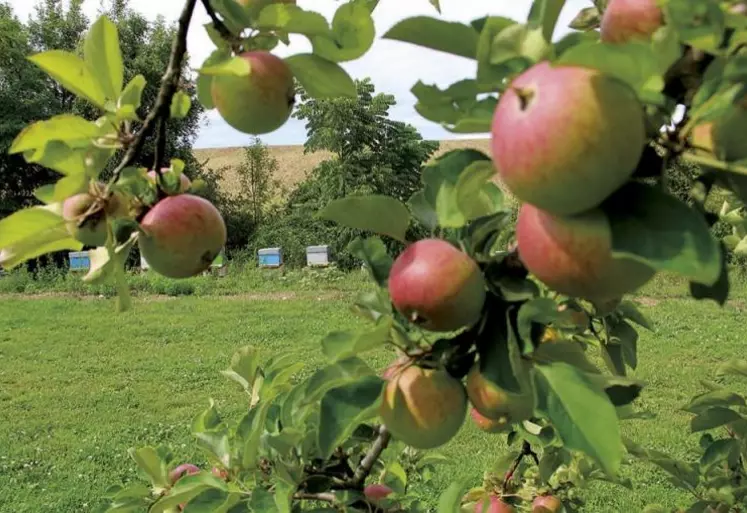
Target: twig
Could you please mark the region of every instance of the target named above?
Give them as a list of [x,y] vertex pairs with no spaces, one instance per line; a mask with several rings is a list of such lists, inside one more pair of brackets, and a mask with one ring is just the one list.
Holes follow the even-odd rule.
[[520,464],[526,456],[531,456],[535,463],[535,464],[539,465],[539,460],[537,454],[532,449],[530,443],[524,440],[522,446],[522,450],[512,463],[512,464],[506,473],[502,485],[502,493],[506,493],[508,485],[514,475]]
[[377,460],[388,445],[392,436],[383,424],[379,430],[379,434],[358,466],[349,484],[354,488],[360,488],[363,484],[370,473]]
[[312,500],[333,503],[337,502],[336,496],[332,493],[327,492],[313,493],[302,492],[298,492],[294,494],[293,498],[297,500]]
[[[173,43],[168,67],[162,79],[158,96],[156,102],[146,117],[140,130],[129,145],[121,162],[115,169],[110,183],[116,182],[123,169],[131,165],[143,147],[146,138],[151,132],[159,119],[167,119],[170,113],[172,99],[178,88],[183,63],[187,48],[187,35],[197,0],[187,0],[178,21],[178,31]],[[156,143],[157,148],[165,143],[160,135]],[[157,165],[156,170],[161,168]]]
[[209,0],[201,0],[204,7],[213,24],[214,27],[221,37],[231,45],[232,49],[236,52],[240,49],[241,43],[241,38],[232,32],[218,17]]

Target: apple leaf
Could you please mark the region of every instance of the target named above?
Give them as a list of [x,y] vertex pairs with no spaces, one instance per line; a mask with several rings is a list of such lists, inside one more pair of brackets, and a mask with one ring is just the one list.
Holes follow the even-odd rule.
[[256,23],[256,28],[260,29],[275,30],[280,30],[290,33],[295,33],[302,34],[306,36],[324,36],[333,37],[327,19],[317,12],[310,11],[306,11],[295,5],[291,4],[277,4],[267,5],[262,11]]
[[347,359],[339,361],[334,364],[324,367],[314,373],[309,379],[306,388],[306,394],[302,404],[313,404],[320,400],[326,392],[333,388],[359,379],[368,376],[375,376],[374,372],[366,362],[356,357],[352,357]]
[[85,148],[89,146],[92,140],[102,134],[102,129],[95,124],[81,117],[69,114],[62,114],[46,120],[36,122],[25,127],[15,138],[8,152],[14,154],[42,148],[49,143],[55,141],[63,142],[71,149]]
[[743,377],[747,377],[747,360],[732,360],[720,365],[717,370],[717,375],[734,375]]
[[522,27],[516,21],[503,17],[492,16],[485,19],[477,42],[476,57],[478,62],[477,81],[481,90],[490,91],[496,90],[500,91],[505,88],[505,82],[507,78],[526,69],[531,63],[523,57],[507,61],[503,59],[500,64],[493,64],[493,49],[494,41],[505,31],[522,32]]
[[718,2],[704,2],[697,0],[683,0],[676,2],[667,3],[667,23],[675,29],[681,41],[695,48],[718,55],[725,29],[724,11]]
[[467,79],[456,83],[444,90],[434,85],[429,85],[419,82],[410,90],[416,97],[418,101],[415,106],[416,111],[428,120],[439,123],[448,130],[455,133],[490,133],[494,110],[498,100],[493,96],[477,99],[480,93],[476,81]]
[[34,191],[35,197],[46,204],[51,204],[63,201],[69,197],[81,192],[85,192],[88,188],[89,183],[89,179],[85,174],[81,173],[63,177],[55,183],[42,186]]
[[88,274],[82,279],[85,283],[96,284],[104,282],[113,275],[117,267],[124,269],[128,256],[137,239],[137,232],[131,234],[128,240],[111,251],[105,247],[98,248],[89,252],[90,256],[90,268]]
[[408,206],[414,218],[418,221],[426,228],[432,232],[435,230],[438,225],[438,217],[435,210],[435,206],[430,204],[426,198],[424,190],[420,190],[412,195],[408,202]]
[[[502,192],[489,180],[497,174],[492,161],[478,160],[467,166],[459,176],[455,187],[456,203],[467,221],[496,213],[502,206],[502,201],[495,203],[496,199],[502,200]],[[488,190],[498,190],[494,195]]]
[[165,461],[161,458],[156,449],[152,447],[143,447],[138,449],[130,448],[129,453],[132,458],[149,479],[154,487],[163,489],[169,486],[167,469]]
[[89,151],[84,149],[72,149],[64,143],[59,141],[53,141],[35,150],[30,150],[24,153],[24,157],[27,162],[37,164],[46,167],[64,175],[72,176],[77,175],[81,175],[88,172],[88,162],[95,162],[95,159],[89,158],[99,153],[101,156],[105,150],[98,149]]
[[712,429],[734,422],[744,420],[742,416],[733,410],[720,406],[714,406],[701,412],[691,420],[691,432],[697,432]]
[[313,53],[325,59],[335,62],[341,62],[354,60],[365,54],[374,42],[375,34],[375,28],[371,10],[364,2],[356,1],[350,1],[340,5],[336,11],[332,21],[331,36],[321,35],[312,38]]
[[429,0],[429,1],[433,7],[437,10],[437,12],[441,13],[440,0]]
[[[453,482],[440,494],[438,501],[437,513],[454,513],[460,511],[461,501],[465,487],[465,484],[461,482]],[[486,507],[484,511],[488,511]]]
[[352,196],[332,201],[318,214],[321,218],[335,222],[340,225],[355,229],[370,231],[382,235],[387,235],[397,240],[405,242],[405,235],[410,222],[410,215],[406,206],[398,200],[389,196],[381,195],[371,195],[367,196]]
[[[436,211],[440,227],[458,228],[467,224],[468,218],[462,210],[466,196],[469,196],[469,190],[472,186],[468,178],[463,179],[460,186],[461,175],[471,169],[468,174],[476,173],[478,177],[483,176],[487,167],[491,162],[489,157],[483,153],[476,150],[468,149],[464,150],[454,150],[443,155],[423,169],[424,198]],[[483,195],[481,200],[486,202],[477,209],[483,209],[490,201]],[[461,208],[459,199],[460,189],[466,189],[462,191]],[[474,163],[476,167],[470,168]]]
[[595,460],[608,475],[617,477],[622,461],[622,443],[616,410],[603,390],[591,382],[583,372],[573,366],[560,362],[555,362],[550,365],[535,365],[535,385],[537,389],[538,409],[544,413],[552,423],[566,447],[583,452]]
[[728,260],[728,253],[723,242],[719,242],[719,248],[721,263],[721,272],[716,282],[710,286],[695,282],[690,282],[690,294],[695,299],[711,299],[721,306],[725,305],[728,299],[730,290]]
[[142,75],[137,75],[130,80],[119,97],[117,105],[120,108],[127,106],[131,106],[136,111],[141,105],[143,91],[147,84],[146,78]]
[[348,245],[348,251],[354,256],[364,262],[367,270],[374,281],[381,287],[386,287],[391,267],[393,262],[387,251],[387,248],[379,237],[370,237],[365,239],[358,237]]
[[479,371],[484,378],[510,393],[521,393],[523,388],[519,374],[522,369],[514,367],[515,359],[512,354],[521,354],[514,337],[509,336],[510,327],[508,323],[508,316],[500,315],[492,315],[488,319],[477,342],[477,351],[479,355]]
[[230,31],[234,34],[239,34],[245,28],[250,26],[253,20],[248,10],[243,8],[239,3],[234,0],[210,0],[210,3],[215,11],[220,14],[223,22]]
[[476,57],[477,46],[479,34],[473,27],[462,23],[444,21],[436,18],[425,16],[417,16],[402,20],[393,26],[383,37],[389,39],[410,43],[431,49],[471,59]]
[[246,392],[251,393],[254,384],[259,375],[259,357],[258,350],[252,346],[246,346],[236,351],[233,355],[228,369],[220,372],[226,377],[239,383]]
[[328,458],[333,452],[353,431],[359,424],[376,416],[384,383],[382,379],[376,376],[365,376],[352,382],[328,390],[321,399],[320,408],[320,421],[318,439],[319,448],[324,458]]
[[740,450],[740,444],[738,440],[733,438],[729,438],[715,441],[707,447],[701,458],[700,463],[701,467],[705,469],[709,469],[715,465],[719,464],[726,463],[732,468],[739,464]]
[[539,28],[544,39],[548,42],[552,41],[552,37],[561,12],[565,4],[565,0],[534,0],[528,18],[528,25],[532,28]]
[[183,91],[179,90],[174,96],[170,108],[170,117],[176,119],[181,119],[187,116],[191,107],[191,97]]
[[122,91],[124,76],[124,69],[122,56],[119,43],[117,26],[105,16],[101,16],[91,27],[85,39],[84,46],[85,63],[94,74],[107,99],[116,100]]
[[489,62],[491,66],[506,66],[510,67],[515,63],[521,63],[525,66],[533,64],[548,57],[552,51],[552,47],[545,39],[542,34],[541,29],[519,24],[513,24],[505,28],[494,36],[490,47]]
[[597,29],[599,27],[601,20],[601,13],[597,7],[587,7],[580,10],[568,26],[575,30],[585,31]]
[[684,409],[686,411],[697,414],[708,408],[716,406],[724,407],[737,406],[743,407],[747,406],[744,397],[734,392],[723,389],[719,389],[704,393],[694,397]]
[[355,98],[358,93],[354,82],[343,68],[334,62],[313,54],[299,54],[285,58],[285,61],[296,78],[311,97],[321,99],[343,97]]
[[[208,490],[216,490],[225,494],[228,489],[225,483],[210,472],[203,471],[199,473],[185,476],[179,479],[169,492],[154,504],[149,510],[151,513],[163,513],[170,512],[180,504],[189,503],[189,507],[193,507],[191,501]],[[216,511],[214,510],[203,510],[206,511]]]
[[72,53],[58,50],[53,50],[33,55],[27,58],[40,68],[63,87],[80,98],[87,100],[99,108],[104,109],[106,104],[106,95],[96,77],[84,60]]
[[634,259],[660,271],[670,271],[709,286],[717,282],[721,274],[722,260],[718,242],[711,234],[708,226],[702,216],[680,201],[656,188],[631,182],[612,195],[602,206],[611,223],[613,251],[616,256]]
[[628,84],[638,95],[643,101],[662,106],[664,100],[661,92],[664,86],[663,72],[660,67],[659,59],[650,44],[639,41],[632,41],[627,43],[613,45],[590,42],[579,44],[565,51],[557,62],[562,65],[576,65],[597,69]]
[[370,331],[361,333],[354,333],[347,331],[334,331],[328,334],[322,341],[322,352],[333,362],[344,360],[362,353],[382,346],[390,340],[390,333],[393,321],[389,315],[380,319],[374,329]]

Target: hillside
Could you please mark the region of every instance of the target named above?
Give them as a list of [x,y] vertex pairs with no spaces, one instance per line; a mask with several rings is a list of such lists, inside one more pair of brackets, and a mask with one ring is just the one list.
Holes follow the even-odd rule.
[[[270,146],[271,153],[278,161],[278,173],[276,178],[280,180],[284,187],[291,188],[296,184],[303,180],[307,173],[330,155],[325,152],[318,152],[310,154],[304,154],[302,145],[294,146]],[[207,162],[207,166],[212,169],[229,168],[224,177],[224,185],[229,192],[236,187],[236,177],[232,168],[238,166],[243,157],[243,149],[239,147],[232,148],[204,149],[195,150],[195,155],[198,161]],[[471,139],[469,140],[451,140],[441,141],[438,155],[451,150],[463,148],[474,148],[490,154],[489,139]]]

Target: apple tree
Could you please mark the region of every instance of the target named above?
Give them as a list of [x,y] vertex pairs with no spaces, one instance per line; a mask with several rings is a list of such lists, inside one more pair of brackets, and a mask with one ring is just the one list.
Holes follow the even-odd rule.
[[[491,156],[470,148],[447,153],[422,169],[421,188],[406,202],[386,195],[355,195],[332,201],[319,212],[320,217],[371,234],[352,241],[349,251],[364,262],[375,288],[357,296],[352,310],[371,323],[366,331],[329,333],[320,346],[328,362],[303,381],[293,378],[304,364],[280,353],[265,359],[252,346],[238,350],[224,374],[246,391],[247,411],[240,419],[223,418],[214,403],[193,419],[192,432],[211,464],[210,470],[173,460],[166,447],[131,449],[145,482],[110,488],[100,511],[279,511],[426,511],[414,491],[443,459],[434,450],[451,440],[469,416],[482,431],[505,435],[511,448],[501,472],[487,474],[483,483],[453,482],[438,498],[438,512],[573,512],[583,507],[582,487],[594,478],[630,486],[619,472],[626,456],[645,458],[660,466],[695,497],[688,511],[741,511],[745,503],[745,400],[723,389],[710,390],[690,403],[695,432],[726,427],[729,438],[703,437],[701,459],[696,466],[641,447],[621,436],[620,421],[638,416],[634,405],[643,385],[630,374],[638,366],[638,328],[651,329],[649,321],[625,297],[662,272],[687,278],[693,298],[725,304],[730,289],[724,248],[745,245],[743,203],[747,198],[747,52],[747,5],[741,0],[596,0],[574,18],[569,35],[553,37],[563,0],[534,0],[527,21],[488,15],[466,24],[426,15],[401,20],[382,37],[476,60],[477,72],[444,89],[419,82],[412,87],[418,113],[454,133],[490,133]],[[213,205],[199,196],[200,185],[182,179],[184,163],[166,156],[163,141],[171,119],[183,117],[191,105],[180,76],[189,26],[198,2],[186,0],[156,103],[143,120],[136,115],[145,81],[137,76],[125,85],[116,27],[103,16],[91,27],[81,55],[55,50],[28,57],[61,85],[99,110],[96,120],[66,114],[32,124],[19,134],[10,150],[60,173],[61,179],[36,191],[43,205],[21,210],[0,221],[0,263],[8,268],[49,251],[95,246],[88,281],[114,280],[120,293],[119,310],[131,308],[122,262],[136,243],[157,272],[178,279],[206,269],[226,241],[225,223]],[[355,97],[355,84],[340,64],[362,57],[375,42],[375,0],[342,2],[331,21],[291,0],[201,0],[212,22],[205,26],[216,48],[197,71],[198,100],[239,131],[259,135],[281,127],[293,110],[296,80],[311,98]],[[673,160],[697,165],[688,203],[667,194],[665,171]],[[272,51],[294,34],[308,37],[313,51],[280,59]],[[158,136],[152,171],[131,165],[151,132]],[[521,202],[514,245],[499,244],[512,219],[505,200],[508,192]],[[389,347],[394,362],[382,371],[366,364],[364,353]],[[730,194],[720,214],[705,210],[705,201],[715,189]],[[722,214],[736,230],[722,242],[708,229]],[[393,260],[384,248],[387,239],[403,242],[405,250]],[[108,182],[99,175],[118,150],[122,156]],[[426,229],[427,238],[408,241],[408,229],[416,222]],[[746,362],[729,362],[725,371],[745,375]]]

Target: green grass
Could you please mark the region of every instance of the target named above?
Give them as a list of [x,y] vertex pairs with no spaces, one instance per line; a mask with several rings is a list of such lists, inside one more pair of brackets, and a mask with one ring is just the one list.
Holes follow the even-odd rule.
[[[108,485],[137,478],[126,451],[130,446],[168,443],[181,460],[203,461],[190,442],[189,422],[213,396],[226,414],[237,414],[245,407],[243,393],[219,374],[237,348],[250,343],[261,348],[267,356],[277,351],[295,351],[308,366],[307,373],[320,364],[319,338],[330,330],[357,326],[344,299],[323,298],[311,290],[283,298],[279,294],[270,299],[231,297],[138,298],[134,312],[114,317],[112,299],[57,297],[25,299],[15,296],[0,299],[0,513],[89,512]],[[719,361],[744,356],[744,306],[739,300],[722,309],[710,303],[677,298],[683,291],[683,283],[664,281],[644,292],[650,296],[659,289],[667,299],[648,299],[642,309],[655,321],[657,332],[641,334],[638,377],[648,382],[638,406],[657,415],[653,420],[626,421],[624,431],[641,445],[684,457],[699,437],[688,434],[689,416],[678,409],[700,388],[697,380],[711,378]],[[636,485],[633,491],[609,485],[595,485],[587,494],[589,512],[636,512],[652,501],[671,507],[685,504],[688,498],[669,486],[665,475],[648,465],[635,463],[624,470]],[[456,475],[478,485],[485,470],[491,468],[505,449],[504,437],[484,435],[467,423],[457,438],[442,450],[453,462],[442,469],[432,486],[421,491],[429,500]],[[371,356],[373,366],[380,367],[391,357],[384,350]],[[740,287],[735,297],[746,297]]]

